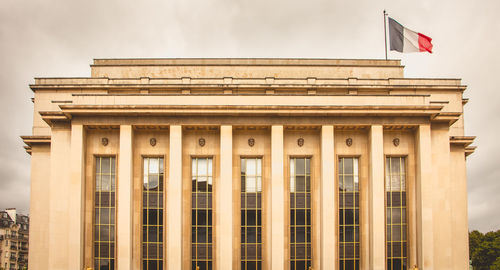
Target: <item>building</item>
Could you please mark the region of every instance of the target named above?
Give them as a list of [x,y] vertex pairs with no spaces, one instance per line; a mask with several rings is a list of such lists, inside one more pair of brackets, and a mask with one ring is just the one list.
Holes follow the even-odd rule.
[[28,263],[28,248],[29,216],[18,214],[15,208],[10,208],[0,212],[0,269],[10,270],[27,269]]
[[403,76],[403,67],[399,60],[273,59],[96,59],[91,66],[91,76],[87,78],[36,78],[31,87],[34,93],[33,135],[22,137],[31,156],[31,208],[30,269],[222,269],[396,269],[466,269],[468,265],[468,232],[465,157],[473,152],[473,137],[464,136],[463,93],[466,88],[459,79],[410,79]]

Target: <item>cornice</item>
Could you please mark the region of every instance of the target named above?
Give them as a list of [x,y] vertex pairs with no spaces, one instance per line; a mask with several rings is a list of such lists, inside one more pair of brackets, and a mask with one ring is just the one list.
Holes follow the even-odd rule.
[[39,112],[42,118],[49,126],[53,128],[55,127],[62,126],[66,127],[69,125],[70,121],[71,118],[67,116],[67,115],[60,111],[43,111]]
[[26,145],[31,146],[39,144],[50,144],[51,140],[51,136],[35,136],[31,135],[33,136],[20,136],[23,141]]
[[94,63],[90,65],[91,67],[112,66],[340,66],[383,67],[393,67],[404,68],[401,64],[401,60],[395,59],[386,60],[382,59],[339,59],[317,58],[121,58],[117,59],[109,58],[103,58],[99,59],[94,59]]
[[476,137],[474,136],[450,136],[450,145],[454,145],[456,146],[463,147],[465,152],[465,157],[466,157],[474,153],[477,146],[471,146],[471,145],[474,141]]
[[434,122],[444,122],[448,123],[449,126],[453,125],[456,121],[458,121],[460,117],[463,114],[460,112],[440,112],[440,113],[432,117],[431,120]]
[[24,148],[27,153],[31,155],[32,153],[32,147],[36,145],[50,145],[51,141],[51,136],[21,136],[21,138],[26,145]]
[[134,115],[207,115],[216,116],[220,115],[257,116],[356,116],[360,115],[383,116],[429,116],[434,119],[439,113],[443,107],[437,105],[391,106],[373,106],[369,105],[351,106],[312,106],[270,105],[266,106],[262,105],[137,105],[60,105],[62,112],[58,114],[58,119],[70,119],[76,115],[90,116],[99,115],[119,116]]
[[467,147],[471,144],[472,144],[476,137],[474,136],[450,136],[450,144],[459,145],[464,146],[462,147]]
[[401,84],[382,84],[378,85],[368,84],[318,84],[288,83],[278,84],[274,83],[270,84],[266,83],[245,83],[241,84],[221,83],[216,84],[200,83],[194,83],[184,84],[180,83],[162,84],[126,84],[122,83],[104,84],[80,83],[82,84],[31,84],[30,88],[34,91],[67,90],[83,89],[88,90],[172,90],[193,89],[220,90],[224,89],[247,90],[257,89],[272,90],[288,89],[301,90],[335,90],[339,89],[374,90],[396,90],[401,89],[424,90],[451,90],[466,91],[467,85],[452,85],[430,84],[415,85]]
[[477,147],[478,146],[469,146],[465,148],[465,156],[467,157],[475,152],[475,151]]

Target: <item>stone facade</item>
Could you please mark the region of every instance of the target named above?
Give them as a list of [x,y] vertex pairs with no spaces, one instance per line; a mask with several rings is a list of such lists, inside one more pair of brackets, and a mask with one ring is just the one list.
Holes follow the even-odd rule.
[[11,208],[0,212],[0,269],[11,270],[18,270],[27,269],[28,261],[29,217],[24,215],[18,214],[15,208]]
[[[31,87],[34,93],[33,135],[22,137],[31,156],[31,219],[29,269],[84,269],[96,267],[96,255],[102,248],[96,244],[97,208],[97,189],[101,190],[98,161],[112,162],[112,187],[106,190],[114,201],[111,225],[113,240],[110,253],[115,269],[142,269],[148,234],[143,232],[145,191],[145,160],[151,157],[160,160],[165,182],[161,197],[163,207],[160,257],[165,269],[193,269],[192,257],[199,250],[193,248],[194,196],[195,173],[193,160],[202,159],[210,160],[211,212],[210,256],[213,269],[241,269],[242,249],[242,159],[253,158],[262,163],[260,195],[261,203],[259,240],[262,246],[261,265],[265,270],[302,269],[302,263],[290,258],[299,258],[298,232],[292,235],[291,224],[297,218],[291,209],[299,179],[295,158],[304,160],[307,167],[308,228],[305,266],[315,269],[340,269],[339,259],[345,258],[348,244],[339,244],[346,234],[339,224],[345,224],[345,213],[339,210],[341,192],[353,188],[339,189],[339,178],[346,179],[339,164],[345,160],[356,164],[355,181],[359,198],[357,202],[355,248],[360,269],[385,269],[390,261],[389,268],[448,269],[466,269],[468,265],[468,239],[466,157],[474,151],[473,138],[464,135],[463,106],[468,102],[462,95],[466,87],[457,79],[410,79],[403,76],[403,67],[399,60],[269,59],[96,59],[91,66],[91,78],[36,78]],[[393,187],[392,177],[397,177],[403,204],[399,225],[386,230]],[[393,235],[393,228],[398,228],[404,248],[404,267],[387,246],[388,234]],[[389,176],[393,160],[400,160],[398,176]]]

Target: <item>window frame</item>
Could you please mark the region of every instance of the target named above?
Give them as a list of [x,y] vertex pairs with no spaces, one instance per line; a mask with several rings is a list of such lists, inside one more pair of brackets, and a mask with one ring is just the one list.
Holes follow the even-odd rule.
[[115,216],[114,225],[114,251],[113,249],[114,257],[114,269],[116,269],[117,261],[117,219],[118,185],[119,180],[118,177],[118,155],[114,154],[93,154],[92,157],[93,162],[92,167],[92,181],[91,185],[92,189],[92,202],[91,204],[92,208],[91,233],[91,248],[90,248],[92,263],[92,267],[94,267],[96,259],[95,252],[95,246],[96,242],[95,235],[95,228],[97,224],[95,219],[96,213],[96,196],[97,188],[96,184],[97,174],[96,170],[97,168],[97,160],[100,158],[114,158],[115,168],[115,173],[114,171],[115,179],[115,189],[114,212]]
[[[241,266],[243,262],[253,262],[260,263],[262,269],[264,266],[265,248],[264,250],[265,231],[264,226],[265,212],[264,208],[265,202],[265,196],[266,196],[264,180],[265,176],[265,159],[263,155],[239,155],[239,173],[238,171],[239,179],[239,187],[237,200],[239,201],[237,205],[239,206],[237,220],[239,220],[238,225],[238,231],[239,243],[240,255],[238,259],[239,265]],[[261,235],[261,240],[259,243],[256,239],[256,244],[260,246],[260,260],[257,252],[256,260],[243,259],[243,253],[242,246],[247,243],[243,243],[241,237],[243,224],[241,223],[242,217],[241,213],[243,209],[241,203],[241,199],[243,187],[241,184],[242,172],[241,164],[243,159],[253,159],[257,160],[260,159],[261,165],[260,180],[261,178],[261,188],[260,192],[261,196],[261,205],[260,209],[261,213],[260,221]],[[259,227],[256,219],[256,223],[255,227]],[[257,188],[256,191],[251,193],[255,193],[259,192]],[[241,270],[245,270],[243,267]],[[258,209],[257,207],[254,209]],[[245,175],[246,178],[246,172]]]
[[140,195],[141,200],[140,209],[140,229],[139,233],[140,243],[140,266],[143,270],[143,260],[144,262],[143,253],[143,246],[144,242],[143,235],[143,229],[144,225],[143,222],[144,218],[143,214],[144,206],[144,196],[143,198],[144,191],[143,187],[144,183],[144,160],[152,158],[163,159],[163,208],[162,206],[163,214],[162,223],[163,233],[162,231],[163,236],[161,242],[163,247],[160,256],[163,258],[159,261],[162,261],[163,267],[162,269],[166,269],[166,261],[167,259],[165,255],[166,249],[166,237],[167,233],[166,214],[166,205],[167,197],[166,199],[167,191],[167,184],[166,161],[167,163],[166,155],[141,155],[140,158],[141,162]]
[[[410,167],[410,156],[407,154],[400,154],[402,155],[394,154],[384,154],[384,240],[385,268],[387,268],[387,262],[389,258],[387,251],[387,243],[388,245],[387,236],[387,209],[388,209],[386,181],[387,175],[387,162],[388,158],[400,158],[404,159],[405,163],[404,173],[405,177],[405,207],[406,211],[405,216],[406,220],[405,225],[406,223],[406,241],[406,258],[406,263],[408,268],[410,265],[410,250],[411,246],[410,239],[410,224],[411,216],[410,218],[411,203],[409,199],[410,197],[410,192],[409,188],[410,184],[410,177],[409,173]],[[403,266],[402,264],[402,269],[404,269]]]
[[[334,203],[336,204],[336,231],[336,262],[339,270],[344,270],[340,268],[340,260],[341,262],[340,253],[340,213],[340,193],[339,189],[340,185],[340,171],[339,164],[341,159],[347,158],[358,159],[358,170],[357,174],[358,178],[358,189],[357,191],[359,199],[359,203],[356,205],[358,208],[358,222],[357,226],[359,227],[358,241],[353,244],[359,243],[359,259],[358,257],[359,265],[358,269],[362,269],[361,268],[363,257],[361,256],[363,252],[363,243],[362,238],[363,217],[362,200],[362,186],[361,179],[363,178],[361,174],[362,160],[362,155],[356,154],[358,155],[336,155],[335,166],[335,194],[337,199]],[[356,235],[353,236],[356,237]]]
[[[211,242],[201,243],[202,244],[207,244],[211,245],[211,259],[200,260],[202,261],[211,262],[212,266],[210,267],[214,270],[216,253],[215,247],[216,243],[215,239],[216,227],[215,225],[216,221],[216,178],[216,172],[217,168],[216,163],[216,155],[189,155],[189,174],[190,176],[188,180],[189,184],[190,207],[188,210],[189,219],[190,223],[189,230],[189,262],[191,265],[196,261],[200,261],[193,258],[193,245],[192,232],[194,226],[196,226],[192,224],[192,211],[195,209],[192,203],[193,198],[193,194],[198,193],[197,191],[193,193],[192,179],[193,181],[193,159],[212,159],[212,171],[211,175],[212,181],[212,189],[210,193],[212,196],[211,208],[212,213],[211,222],[210,228],[212,229],[211,238]],[[207,210],[208,208],[208,201],[207,203]],[[208,248],[207,250],[207,257],[208,255]],[[207,238],[208,236],[208,230],[207,231]],[[208,171],[206,176],[208,177]],[[198,241],[196,244],[200,244]],[[200,270],[203,270],[200,266]],[[208,270],[208,263],[207,268]]]
[[[315,195],[314,186],[315,179],[314,168],[314,155],[308,154],[304,155],[286,155],[287,160],[282,162],[286,162],[283,167],[285,171],[284,173],[285,181],[284,185],[285,191],[285,209],[286,213],[285,216],[286,232],[288,236],[288,240],[286,244],[286,249],[288,249],[288,253],[284,255],[288,255],[286,259],[290,268],[293,262],[298,260],[292,260],[292,251],[291,247],[292,243],[291,238],[291,231],[292,225],[290,221],[291,219],[291,189],[291,185],[290,181],[292,176],[291,173],[291,159],[309,159],[309,176],[310,192],[309,190],[310,198],[310,224],[306,224],[311,228],[310,247],[310,251],[311,255],[310,259],[307,259],[307,247],[306,250],[306,269],[307,267],[307,261],[310,261],[310,266],[313,267],[314,261],[314,247],[315,243],[314,238],[314,233],[313,231],[315,227],[314,220],[314,211],[313,207]],[[306,199],[306,207],[307,205],[307,197]]]

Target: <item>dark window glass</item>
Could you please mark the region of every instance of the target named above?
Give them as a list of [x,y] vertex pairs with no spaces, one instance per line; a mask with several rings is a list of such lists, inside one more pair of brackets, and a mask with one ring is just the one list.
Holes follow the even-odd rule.
[[142,205],[143,211],[142,236],[142,252],[143,270],[159,270],[163,269],[163,233],[164,229],[163,220],[164,210],[163,205],[164,193],[163,189],[164,167],[164,157],[151,157],[143,159],[143,183],[142,188],[143,200]]
[[344,270],[359,269],[359,261],[360,259],[359,248],[359,190],[358,159],[356,158],[347,157],[339,159],[338,170],[339,200],[339,269]]
[[242,270],[246,270],[261,269],[262,265],[262,243],[261,239],[262,227],[262,210],[261,206],[262,188],[262,158],[242,158],[241,161],[241,222],[241,262]]
[[291,269],[303,270],[307,270],[311,263],[311,206],[310,202],[311,194],[311,177],[310,158],[291,158],[290,161],[290,261]]
[[115,247],[115,189],[116,185],[115,162],[115,157],[96,157],[95,185],[94,206],[94,261],[94,265],[95,269],[114,269]]
[[191,197],[192,206],[191,215],[192,223],[191,227],[192,231],[191,235],[192,251],[192,269],[197,270],[197,266],[201,270],[208,270],[212,269],[212,184],[213,186],[212,177],[212,158],[192,158],[192,199]]
[[385,180],[386,198],[386,241],[387,261],[388,269],[400,270],[407,269],[407,242],[406,197],[406,172],[405,157],[386,157],[386,176]]

